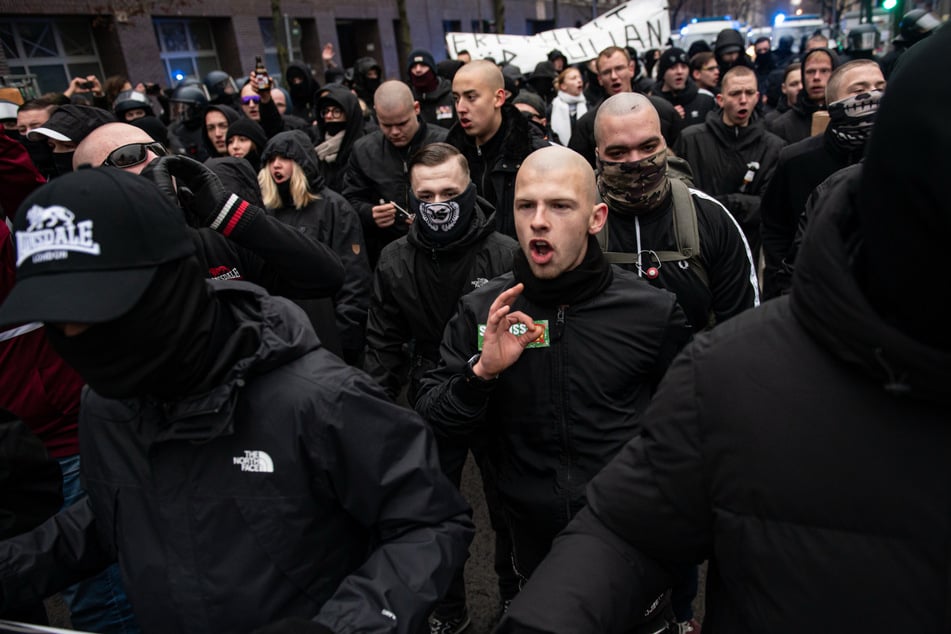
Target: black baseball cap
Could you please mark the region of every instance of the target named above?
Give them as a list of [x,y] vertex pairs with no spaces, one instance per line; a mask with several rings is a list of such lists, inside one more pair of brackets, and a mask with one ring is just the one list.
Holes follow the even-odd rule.
[[183,216],[148,179],[105,166],[95,169],[83,169],[60,177],[41,187],[22,203],[13,221],[13,237],[16,247],[17,282],[0,308],[0,326],[32,322],[93,324],[110,321],[128,312],[141,298],[152,280],[159,265],[192,255],[196,249]]
[[26,137],[32,141],[40,141],[43,135],[58,141],[79,143],[95,129],[107,123],[115,122],[116,118],[111,112],[97,107],[70,104],[58,107],[43,126],[29,131]]

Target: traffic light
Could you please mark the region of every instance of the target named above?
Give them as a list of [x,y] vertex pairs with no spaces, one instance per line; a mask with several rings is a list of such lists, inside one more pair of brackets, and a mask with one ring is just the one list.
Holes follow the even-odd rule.
[[895,9],[898,3],[897,0],[883,0],[881,5],[883,9],[887,11],[891,11]]

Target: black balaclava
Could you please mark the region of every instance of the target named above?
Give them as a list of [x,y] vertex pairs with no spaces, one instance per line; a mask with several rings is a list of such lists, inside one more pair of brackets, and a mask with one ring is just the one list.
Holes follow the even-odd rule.
[[117,399],[151,396],[166,400],[187,395],[204,393],[219,384],[236,361],[253,353],[257,346],[258,334],[252,327],[236,329],[234,321],[212,293],[204,278],[203,269],[196,258],[188,257],[161,265],[144,295],[129,312],[109,322],[94,325],[79,335],[68,337],[55,327],[46,328],[47,338],[58,354],[86,380],[90,387],[103,397]]
[[26,149],[32,162],[39,172],[45,176],[56,175],[56,167],[54,163],[52,149],[45,138],[41,141],[34,141],[24,137],[20,141]]
[[55,153],[52,154],[52,158],[56,173],[59,176],[67,174],[73,171],[72,163],[74,154],[74,150],[69,152]]
[[951,75],[951,28],[942,28],[904,53],[889,83],[869,141],[857,204],[864,244],[861,249],[860,281],[871,303],[882,318],[918,341],[947,350],[951,349],[951,334],[946,311],[939,309],[947,285],[947,240],[951,233],[951,207],[947,199],[947,181],[949,172],[948,149],[951,145],[951,123],[947,116],[947,104],[951,102],[951,82],[934,80]]
[[465,235],[472,221],[477,194],[475,185],[471,181],[467,188],[452,200],[435,203],[429,203],[418,200],[414,194],[410,191],[410,201],[411,209],[416,215],[415,223],[420,234],[430,243],[441,246],[453,243]]

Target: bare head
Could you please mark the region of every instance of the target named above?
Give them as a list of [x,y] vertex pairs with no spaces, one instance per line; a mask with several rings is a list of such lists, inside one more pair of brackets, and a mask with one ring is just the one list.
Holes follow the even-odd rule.
[[874,90],[884,90],[886,82],[880,66],[876,61],[869,59],[857,59],[848,62],[837,68],[830,74],[826,88],[826,104],[832,103],[853,95]]
[[105,124],[93,130],[77,147],[73,159],[73,168],[88,164],[98,168],[102,165],[113,151],[121,147],[134,144],[143,144],[143,153],[144,157],[143,161],[122,169],[138,174],[153,160],[159,156],[149,149],[144,149],[144,145],[155,143],[154,139],[143,130],[129,124],[116,122]]
[[418,115],[420,110],[419,104],[414,99],[410,89],[403,81],[391,80],[382,83],[374,94],[374,107],[380,129],[389,141],[396,147],[400,148],[408,146],[419,129]]
[[493,63],[483,60],[476,60],[465,65],[458,70],[452,82],[452,94],[460,125],[466,134],[474,138],[478,144],[483,144],[491,139],[501,126],[502,120],[501,108],[505,101],[504,80],[500,69]]
[[654,106],[646,96],[636,93],[621,93],[607,99],[599,108],[596,115],[594,129],[597,156],[602,160],[617,162],[632,162],[641,160],[667,147],[661,131],[660,119]]

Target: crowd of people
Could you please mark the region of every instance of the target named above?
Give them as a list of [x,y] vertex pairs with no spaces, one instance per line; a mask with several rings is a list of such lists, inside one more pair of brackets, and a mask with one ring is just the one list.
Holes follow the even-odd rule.
[[[62,92],[0,106],[0,374],[0,617],[43,623],[43,598],[62,592],[74,627],[91,632],[460,633],[472,629],[464,568],[475,526],[459,487],[470,454],[481,475],[495,546],[501,632],[697,633],[698,565],[708,562],[704,631],[944,630],[949,626],[946,580],[948,418],[951,338],[931,300],[940,289],[941,232],[951,229],[951,213],[940,192],[951,136],[941,114],[950,97],[951,32],[917,10],[907,14],[893,56],[879,61],[857,46],[838,52],[818,33],[792,55],[790,43],[757,39],[750,59],[741,33],[726,28],[713,44],[643,52],[613,45],[575,65],[556,49],[530,72],[466,54],[438,63],[426,49],[411,52],[402,79],[387,79],[377,60],[365,57],[343,72],[325,47],[323,78],[299,61],[288,65],[281,86],[258,67],[240,84],[222,70],[166,90],[120,78],[78,77]],[[917,161],[900,155],[912,138]]]

